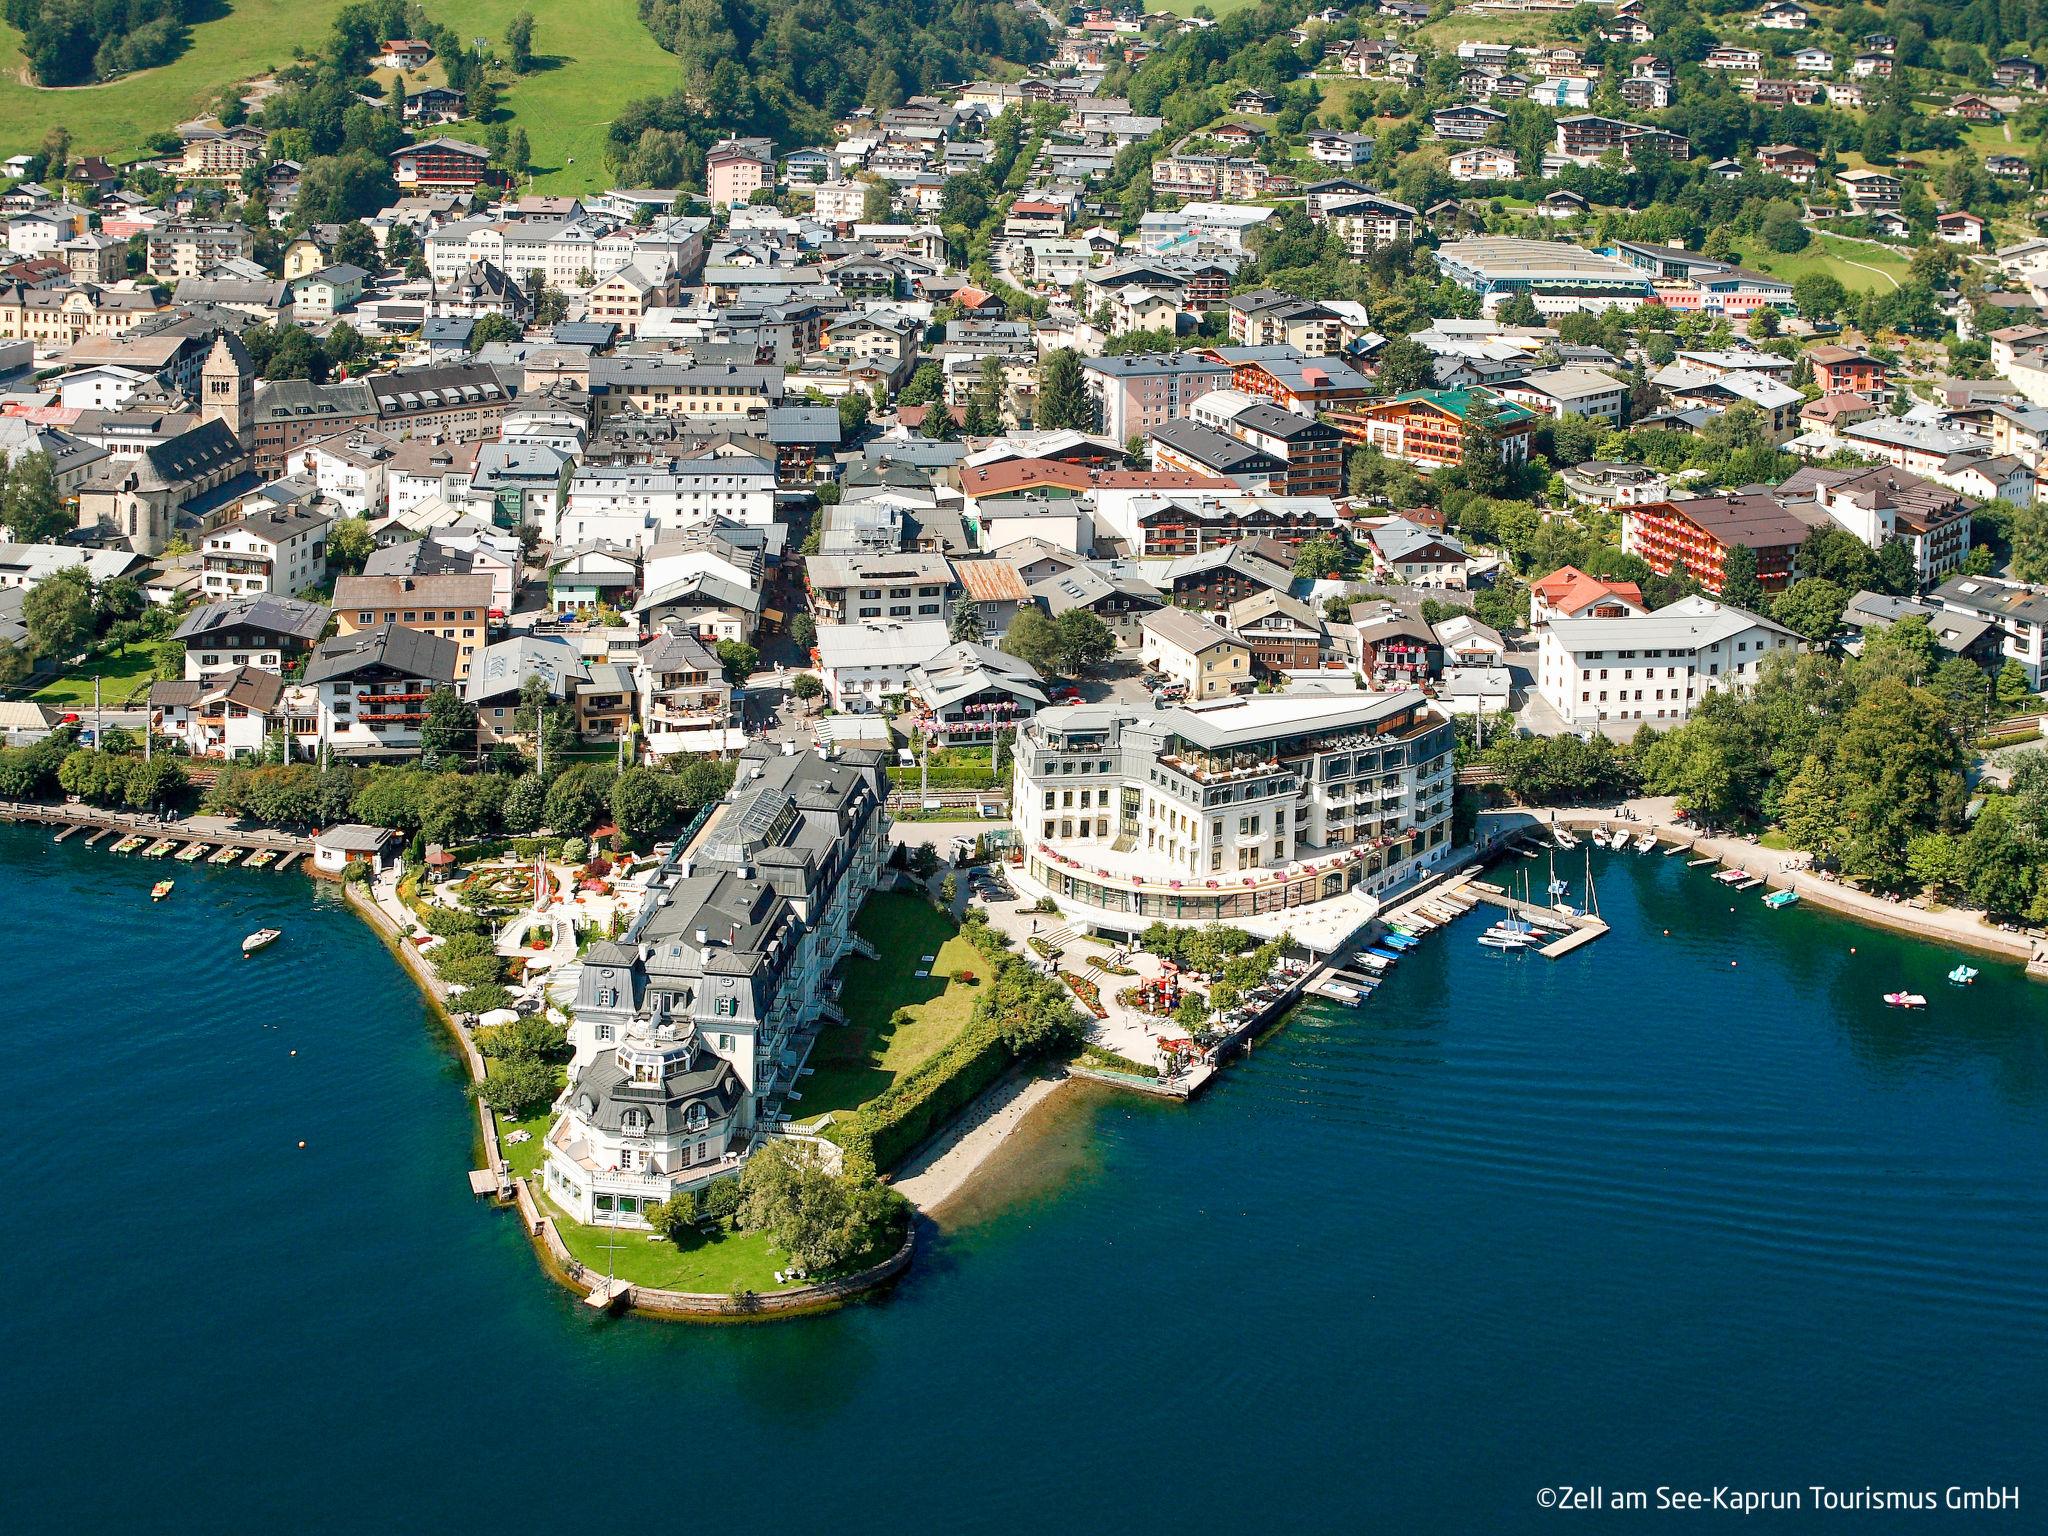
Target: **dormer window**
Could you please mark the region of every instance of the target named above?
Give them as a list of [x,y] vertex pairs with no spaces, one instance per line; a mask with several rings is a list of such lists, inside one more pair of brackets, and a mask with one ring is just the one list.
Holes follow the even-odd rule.
[[708,1110],[700,1103],[691,1105],[687,1115],[687,1123],[689,1128],[694,1131],[703,1130],[708,1124],[709,1119]]

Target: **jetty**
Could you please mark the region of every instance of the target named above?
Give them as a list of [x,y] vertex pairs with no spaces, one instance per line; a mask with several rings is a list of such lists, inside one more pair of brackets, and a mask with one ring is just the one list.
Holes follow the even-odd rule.
[[1536,952],[1545,958],[1557,959],[1606,934],[1610,928],[1594,909],[1584,913],[1573,913],[1512,896],[1505,889],[1487,882],[1474,880],[1466,888],[1480,900],[1502,908],[1540,932],[1551,935],[1550,941],[1540,946]]
[[79,825],[71,825],[57,833],[54,842],[61,843],[83,828]]

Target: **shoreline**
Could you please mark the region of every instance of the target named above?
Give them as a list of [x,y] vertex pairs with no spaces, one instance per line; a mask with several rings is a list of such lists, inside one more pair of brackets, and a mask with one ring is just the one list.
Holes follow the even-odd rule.
[[1784,868],[1786,860],[1804,856],[1799,851],[1772,849],[1750,839],[1728,834],[1705,834],[1642,811],[1638,803],[1631,803],[1642,819],[1618,824],[1610,811],[1576,807],[1551,809],[1549,822],[1539,819],[1541,812],[1530,812],[1529,833],[1540,834],[1551,823],[1577,828],[1621,824],[1633,833],[1652,832],[1663,844],[1683,847],[1760,878],[1770,890],[1789,890],[1836,915],[1929,944],[1958,946],[2021,965],[2032,980],[2048,979],[2048,968],[2036,958],[2044,952],[2041,940],[2029,931],[2009,932],[1986,923],[1981,913],[1959,907],[1925,908],[1906,902],[1889,902],[1837,881],[1821,879],[1810,871]]
[[[743,1296],[669,1291],[621,1282],[607,1291],[606,1280],[590,1283],[553,1229],[553,1220],[527,1181],[509,1176],[499,1146],[496,1113],[479,1099],[474,1101],[488,1169],[472,1172],[472,1194],[489,1194],[494,1207],[515,1212],[542,1273],[593,1307],[608,1313],[621,1309],[648,1317],[703,1323],[800,1316],[833,1309],[889,1283],[908,1268],[915,1251],[915,1219],[908,1223],[901,1248],[881,1263],[850,1277],[776,1291],[750,1292]],[[360,890],[355,882],[341,882],[347,904],[392,951],[459,1048],[473,1087],[484,1080],[487,1066],[469,1031],[457,1021],[440,986],[373,892]]]
[[936,1219],[941,1208],[961,1193],[996,1160],[1029,1115],[1074,1081],[1061,1069],[1010,1074],[979,1096],[934,1140],[918,1151],[891,1179],[891,1186],[923,1215]]

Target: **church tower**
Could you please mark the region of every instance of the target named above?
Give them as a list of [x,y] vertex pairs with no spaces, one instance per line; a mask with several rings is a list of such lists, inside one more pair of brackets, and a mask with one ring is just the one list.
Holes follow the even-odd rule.
[[233,333],[224,330],[217,333],[211,350],[202,368],[200,394],[200,416],[202,423],[217,420],[223,421],[245,447],[249,445],[254,429],[254,388],[253,367],[245,347]]

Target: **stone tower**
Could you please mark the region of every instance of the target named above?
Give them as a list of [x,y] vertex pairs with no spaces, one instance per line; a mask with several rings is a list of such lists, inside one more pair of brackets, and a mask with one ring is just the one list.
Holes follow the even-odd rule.
[[254,428],[254,388],[253,367],[245,347],[233,333],[223,330],[216,334],[212,348],[202,368],[200,391],[200,417],[202,422],[222,420],[243,444],[248,447]]

